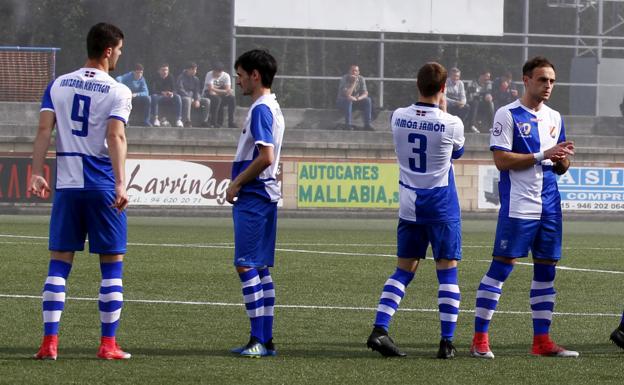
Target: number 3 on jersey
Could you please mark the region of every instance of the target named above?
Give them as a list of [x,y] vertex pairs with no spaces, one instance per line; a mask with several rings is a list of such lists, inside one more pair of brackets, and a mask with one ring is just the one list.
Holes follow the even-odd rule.
[[418,155],[418,158],[409,158],[409,165],[411,170],[415,172],[422,173],[426,173],[426,164],[427,156],[426,158],[427,138],[425,135],[414,133],[410,133],[408,136],[408,142],[416,144],[418,141],[418,145],[412,148],[412,152]]
[[74,121],[81,122],[82,126],[80,130],[72,129],[72,134],[81,137],[86,137],[88,134],[88,126],[89,114],[91,99],[90,97],[85,95],[75,94],[74,96],[71,114],[71,119]]

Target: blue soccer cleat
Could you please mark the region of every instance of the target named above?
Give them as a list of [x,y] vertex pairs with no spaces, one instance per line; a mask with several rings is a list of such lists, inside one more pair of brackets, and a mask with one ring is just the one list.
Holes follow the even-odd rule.
[[269,355],[268,354],[266,347],[256,338],[252,336],[247,344],[243,346],[232,349],[231,352],[235,354],[238,354],[244,357],[254,358],[258,358]]

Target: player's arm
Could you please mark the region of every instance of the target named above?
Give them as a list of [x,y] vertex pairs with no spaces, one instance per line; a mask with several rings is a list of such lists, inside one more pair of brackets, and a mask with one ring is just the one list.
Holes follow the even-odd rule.
[[39,120],[38,129],[33,147],[32,160],[32,173],[28,190],[36,196],[43,198],[51,189],[43,176],[43,170],[45,158],[50,144],[53,129],[55,122],[55,114],[53,111],[45,110],[40,112],[40,116]]
[[502,171],[513,170],[523,170],[532,167],[537,163],[540,163],[542,160],[549,159],[554,163],[565,161],[569,164],[567,157],[574,154],[574,144],[570,141],[564,141],[542,152],[532,153],[528,154],[518,153],[496,149],[493,150],[493,154],[494,162],[498,170]]
[[228,202],[233,204],[242,186],[252,181],[256,178],[268,167],[274,162],[274,147],[260,144],[256,144],[259,154],[244,171],[239,174],[229,185],[226,191],[226,199]]
[[115,200],[112,206],[120,212],[126,208],[128,204],[128,198],[126,190],[125,173],[125,163],[127,151],[127,145],[125,133],[125,126],[123,121],[115,118],[108,119],[107,132],[107,141],[113,170],[115,179]]

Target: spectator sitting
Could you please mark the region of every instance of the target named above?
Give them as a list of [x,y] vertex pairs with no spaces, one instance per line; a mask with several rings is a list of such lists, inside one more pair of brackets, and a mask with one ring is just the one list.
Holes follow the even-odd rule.
[[159,104],[166,103],[172,104],[175,109],[176,118],[175,125],[177,127],[183,127],[183,123],[181,119],[182,103],[180,95],[175,93],[175,83],[173,77],[169,72],[169,64],[162,64],[159,68],[157,77],[152,83],[151,108],[153,115],[153,125],[157,127],[162,125],[166,126],[170,125],[167,121],[166,117],[162,116],[159,120]]
[[352,109],[357,108],[363,110],[364,130],[373,130],[371,123],[372,101],[368,94],[365,79],[360,74],[359,66],[354,64],[350,66],[349,73],[344,75],[341,79],[339,86],[336,105],[338,109],[344,112],[345,116],[345,129],[353,129],[352,120]]
[[474,132],[480,132],[478,126],[482,129],[488,130],[492,128],[494,113],[494,107],[492,93],[492,88],[491,75],[489,71],[485,70],[482,71],[477,80],[472,82],[469,88],[471,95],[470,104],[471,106],[469,119],[470,129]]
[[470,105],[466,103],[467,100],[464,85],[460,78],[461,76],[461,72],[458,68],[454,67],[449,70],[449,76],[446,83],[446,94],[447,112],[458,117],[467,125],[467,120],[470,110]]
[[200,97],[201,88],[200,81],[196,76],[197,70],[197,64],[193,62],[189,62],[185,67],[182,73],[178,76],[176,84],[176,89],[182,100],[182,107],[185,127],[192,127],[191,120],[191,108],[202,109],[202,122],[204,126],[208,126],[210,100],[207,98]]
[[150,98],[147,84],[143,76],[144,68],[142,64],[136,62],[134,70],[125,74],[121,75],[116,78],[117,81],[127,86],[132,91],[132,104],[135,106],[141,105],[144,110],[144,117],[143,121],[145,126],[152,126],[149,120],[150,114]]
[[235,99],[231,85],[231,78],[229,74],[225,72],[223,63],[218,62],[211,71],[206,73],[203,91],[202,94],[210,99],[210,127],[222,127],[224,120],[224,108],[228,107],[228,128],[237,128],[234,122],[235,103]]
[[502,76],[494,80],[492,93],[495,110],[514,101],[518,98],[518,91],[512,80],[512,74],[510,71],[506,71]]

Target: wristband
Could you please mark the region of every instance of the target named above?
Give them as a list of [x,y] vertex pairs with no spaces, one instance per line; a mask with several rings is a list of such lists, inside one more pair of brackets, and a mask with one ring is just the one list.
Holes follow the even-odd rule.
[[533,157],[534,157],[536,163],[539,163],[545,159],[544,151],[541,151],[537,153],[533,153]]

